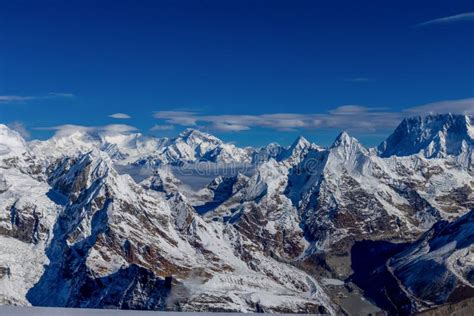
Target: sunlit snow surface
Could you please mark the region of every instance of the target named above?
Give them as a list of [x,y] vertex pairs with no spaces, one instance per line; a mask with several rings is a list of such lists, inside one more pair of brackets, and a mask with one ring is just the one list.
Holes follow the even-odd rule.
[[[317,304],[333,315],[337,312],[326,288],[344,285],[336,279],[318,279],[313,273],[292,264],[319,251],[328,253],[346,238],[381,240],[411,241],[442,219],[452,221],[473,208],[474,162],[472,122],[447,116],[443,124],[431,124],[429,130],[417,121],[409,124],[414,143],[398,142],[399,138],[384,149],[412,146],[409,154],[383,155],[364,146],[346,133],[342,133],[330,148],[322,148],[300,137],[289,148],[271,144],[263,148],[238,148],[200,131],[188,130],[173,139],[156,139],[137,134],[130,135],[92,134],[85,131],[57,135],[46,141],[25,142],[19,134],[0,124],[0,211],[0,228],[4,232],[0,238],[0,264],[8,273],[0,282],[0,304],[60,306],[91,306],[94,297],[84,298],[72,295],[83,278],[65,274],[56,269],[76,260],[80,267],[95,278],[107,278],[136,264],[161,277],[173,275],[183,292],[173,291],[171,297],[184,305],[183,310],[230,310],[254,313],[257,305],[265,311],[303,311],[308,304]],[[459,280],[467,285],[473,255],[448,243],[440,249],[453,254],[445,265]],[[109,314],[110,311],[34,309],[8,310],[2,307],[0,315],[20,315],[24,311],[34,315]],[[147,312],[115,312],[124,315],[143,315]],[[441,254],[421,249],[417,254]],[[452,129],[464,122],[467,128]],[[63,274],[74,282],[63,282]],[[337,278],[346,279],[338,271]],[[65,291],[56,290],[64,284]]]

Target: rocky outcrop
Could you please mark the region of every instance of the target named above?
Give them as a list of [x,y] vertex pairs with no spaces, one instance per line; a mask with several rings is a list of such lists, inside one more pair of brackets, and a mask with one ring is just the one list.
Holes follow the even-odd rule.
[[[345,279],[351,275],[347,291],[354,285],[381,308],[391,313],[412,313],[441,304],[458,302],[472,296],[472,258],[470,228],[471,215],[465,215],[473,208],[474,177],[469,139],[472,135],[471,117],[448,116],[406,120],[379,150],[365,148],[358,140],[343,131],[329,148],[321,148],[300,137],[289,148],[273,144],[260,149],[239,148],[200,131],[187,130],[175,138],[158,140],[135,134],[106,134],[88,135],[89,131],[57,136],[48,141],[27,143],[5,127],[0,128],[5,137],[0,139],[0,249],[0,302],[25,305],[194,311],[337,313],[341,311],[328,294],[328,287],[320,285],[321,277]],[[173,172],[178,165],[201,163],[216,165],[254,163],[250,172],[219,175],[201,190],[193,190]],[[421,271],[431,271],[430,278],[419,277]],[[397,151],[400,146],[408,152]]]

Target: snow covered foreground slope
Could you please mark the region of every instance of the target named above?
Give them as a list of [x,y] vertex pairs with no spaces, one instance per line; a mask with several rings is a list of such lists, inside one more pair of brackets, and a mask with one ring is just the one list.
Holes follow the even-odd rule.
[[[446,115],[405,120],[378,150],[368,149],[346,133],[342,133],[330,148],[321,148],[300,137],[288,149],[274,144],[260,149],[238,148],[201,131],[187,130],[174,139],[156,139],[138,134],[103,133],[91,135],[88,131],[60,134],[47,141],[26,142],[15,132],[0,124],[0,303],[24,305],[203,311],[334,313],[341,311],[330,293],[320,282],[321,276],[344,279],[351,274],[351,247],[359,241],[365,239],[396,242],[414,242],[439,221],[454,221],[474,207],[473,131],[471,117]],[[253,173],[219,176],[199,192],[191,191],[167,167],[197,162],[224,164],[252,164]],[[462,270],[455,259],[451,270],[466,279],[473,260],[464,260]],[[124,174],[123,170],[145,171],[141,179]],[[432,305],[441,304],[450,298],[432,301]]]
[[412,300],[414,305],[424,306],[431,306],[444,303],[450,298],[454,300],[467,294],[474,292],[474,209],[454,222],[439,222],[418,241],[400,253],[392,257],[387,263],[390,272],[396,278]]
[[[27,165],[28,153],[15,157],[14,163],[5,165],[2,176],[6,183],[16,183],[2,193],[2,258],[1,299],[4,304],[29,304],[45,306],[104,307],[143,309],[153,309],[254,311],[258,309],[270,311],[329,312],[334,310],[327,296],[314,278],[303,271],[263,255],[259,246],[231,227],[227,227],[222,223],[204,222],[181,194],[170,195],[146,189],[135,183],[130,176],[117,174],[109,156],[102,151],[94,150],[72,158],[62,158],[46,168],[44,182],[36,181],[31,174],[21,172],[17,167]],[[35,269],[22,264],[25,257]],[[174,276],[173,285],[167,278]]]

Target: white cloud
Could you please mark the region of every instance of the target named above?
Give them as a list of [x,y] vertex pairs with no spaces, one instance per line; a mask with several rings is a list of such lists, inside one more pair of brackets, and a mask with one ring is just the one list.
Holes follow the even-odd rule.
[[31,135],[29,131],[28,131],[23,123],[19,121],[15,121],[9,124],[8,125],[9,128],[19,133],[22,137],[26,139],[30,138]]
[[34,128],[35,130],[54,131],[56,136],[68,136],[78,132],[82,132],[86,133],[94,130],[94,127],[88,127],[79,125],[69,124],[65,124],[63,125],[54,126],[48,127],[40,127]]
[[334,129],[364,132],[371,132],[395,128],[405,116],[422,115],[434,113],[473,114],[474,108],[474,98],[466,99],[445,101],[407,108],[400,111],[390,111],[382,107],[367,107],[359,105],[345,105],[332,109],[325,113],[311,113],[307,114],[291,113],[280,113],[256,115],[203,115],[196,112],[166,111],[156,112],[153,117],[164,121],[169,124],[185,126],[195,126],[207,128],[213,130],[238,132],[251,129],[255,127],[266,128],[282,131],[288,131],[300,129]]
[[451,113],[455,114],[474,115],[474,98],[466,98],[468,99],[455,100],[451,100],[436,102],[424,105],[412,107],[405,110],[405,112],[412,115],[435,114]]
[[172,124],[181,125],[193,126],[196,125],[196,119],[194,119],[194,116],[198,113],[186,111],[159,111],[154,113],[153,117],[160,119],[165,119],[168,123]]
[[139,130],[135,127],[129,125],[121,124],[112,124],[110,125],[103,126],[99,127],[96,127],[99,131],[104,133],[111,134],[127,134]]
[[102,126],[87,126],[68,124],[56,126],[48,127],[44,127],[34,128],[37,130],[43,130],[56,131],[55,136],[62,137],[69,136],[75,133],[87,133],[94,136],[106,136],[121,134],[128,134],[134,132],[138,130],[137,128],[129,125],[121,124],[114,124]]
[[[368,111],[368,108],[363,106],[357,105],[343,105],[329,111],[330,114],[337,115],[351,115],[363,113]],[[373,107],[371,110],[375,110]]]
[[123,113],[116,113],[112,114],[108,116],[115,119],[130,119],[131,117],[130,115]]
[[455,22],[468,21],[474,21],[474,12],[465,12],[467,13],[463,13],[455,15],[439,18],[431,20],[417,24],[417,26],[424,26],[436,24],[451,23]]
[[[322,113],[310,113],[306,114],[296,113],[276,113],[256,115],[206,115],[195,112],[185,111],[163,111],[154,113],[154,117],[162,122],[150,128],[151,132],[173,130],[175,125],[227,132],[237,132],[249,130],[253,128],[265,128],[280,131],[290,131],[308,129],[318,130],[325,129],[333,129],[364,133],[384,132],[397,126],[403,118],[409,116],[452,113],[453,114],[474,115],[474,98],[456,100],[447,100],[421,105],[408,107],[399,111],[391,111],[381,107],[369,107],[358,105],[343,105]],[[133,133],[137,131],[136,127],[123,124],[114,124],[102,126],[84,126],[71,124],[50,127],[34,128],[38,130],[48,130],[55,131],[57,136],[66,136],[78,132],[82,132],[94,136],[98,136]],[[9,126],[22,134],[25,138],[29,138],[29,132],[21,122],[13,122]]]
[[150,130],[151,132],[158,131],[163,131],[170,130],[174,129],[174,126],[172,125],[154,125]]
[[236,124],[231,124],[224,122],[217,122],[211,125],[211,129],[215,130],[232,132],[236,132],[250,129],[250,127],[244,125]]
[[25,101],[40,100],[48,99],[65,98],[74,98],[75,96],[74,94],[70,93],[63,93],[51,92],[46,95],[29,96],[15,95],[0,95],[0,103],[27,102]]
[[[161,119],[170,124],[186,126],[195,126],[199,123],[203,126],[213,130],[226,131],[239,131],[248,130],[254,127],[260,127],[284,131],[290,131],[298,129],[334,128],[358,130],[362,127],[365,131],[368,126],[373,130],[382,127],[393,127],[394,124],[389,124],[393,119],[394,114],[383,112],[376,112],[372,109],[360,106],[344,106],[334,109],[328,113],[314,114],[280,113],[256,115],[203,115],[187,112],[160,112],[155,118]],[[365,120],[367,124],[362,124]]]
[[4,103],[11,102],[17,102],[26,101],[34,99],[34,97],[28,96],[10,95],[0,95],[0,102]]

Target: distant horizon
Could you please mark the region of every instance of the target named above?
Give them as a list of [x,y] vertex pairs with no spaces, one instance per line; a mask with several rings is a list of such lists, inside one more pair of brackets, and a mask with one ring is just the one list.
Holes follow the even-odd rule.
[[[430,116],[448,116],[448,115],[473,117],[472,113],[463,114],[459,114],[448,112],[446,113],[430,113],[407,116],[403,118],[391,129],[385,134],[376,135],[380,138],[379,143],[374,143],[370,145],[367,144],[357,136],[357,133],[342,129],[337,132],[332,128],[331,133],[335,132],[333,139],[327,138],[329,142],[323,144],[305,135],[304,130],[300,130],[300,133],[288,143],[283,143],[271,141],[260,146],[244,145],[240,145],[233,141],[227,141],[226,139],[216,136],[210,129],[206,129],[206,126],[198,126],[184,127],[173,129],[174,134],[167,136],[162,136],[150,133],[145,133],[135,127],[123,124],[113,124],[101,126],[83,126],[68,124],[61,126],[57,126],[53,128],[44,128],[51,134],[47,137],[43,138],[31,138],[31,136],[23,134],[28,131],[20,131],[18,126],[5,124],[4,122],[0,122],[11,129],[17,131],[27,142],[38,141],[44,141],[62,133],[66,136],[75,132],[83,132],[90,135],[104,137],[102,136],[125,135],[140,134],[146,137],[174,139],[178,137],[186,131],[191,130],[198,131],[216,137],[226,143],[230,143],[242,148],[249,147],[259,148],[264,147],[272,143],[275,143],[283,147],[289,147],[301,137],[316,145],[326,148],[330,147],[342,133],[346,133],[350,136],[357,139],[362,145],[368,149],[377,147],[390,136],[403,120],[407,119],[422,118]],[[38,130],[43,130],[43,128],[38,128]]]

